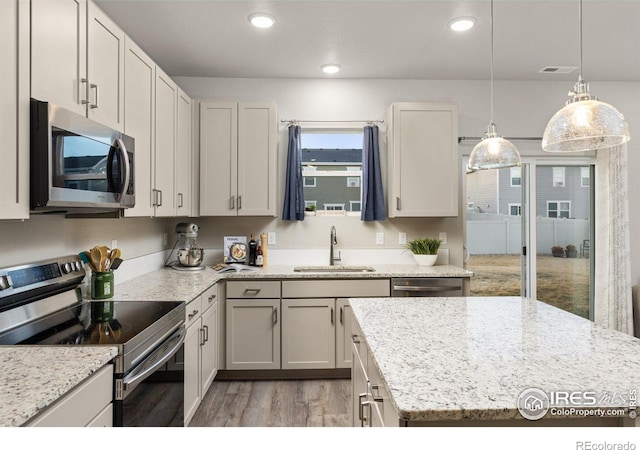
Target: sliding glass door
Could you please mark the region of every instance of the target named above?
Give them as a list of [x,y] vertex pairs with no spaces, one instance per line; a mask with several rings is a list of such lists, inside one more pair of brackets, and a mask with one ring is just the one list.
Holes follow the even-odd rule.
[[471,296],[506,296],[521,295],[531,297],[586,318],[592,318],[590,294],[592,267],[590,261],[592,247],[593,181],[590,159],[584,158],[547,158],[524,158],[522,167],[468,173],[465,180],[467,205],[466,218],[466,243],[468,255],[467,268],[475,273],[471,281]]

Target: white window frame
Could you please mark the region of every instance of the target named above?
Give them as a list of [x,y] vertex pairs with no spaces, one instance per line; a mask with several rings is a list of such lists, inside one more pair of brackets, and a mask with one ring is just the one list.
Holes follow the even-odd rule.
[[[547,218],[554,218],[559,219],[564,218],[568,219],[571,218],[571,201],[565,200],[552,200],[547,202]],[[550,204],[556,204],[557,208],[555,211],[557,215],[556,217],[551,217],[549,208]],[[564,209],[561,209],[561,204],[565,204],[568,205],[568,210]],[[562,212],[566,211],[568,213],[567,217],[560,217]]]
[[[580,171],[581,187],[586,187],[586,188],[590,187],[590,168],[588,167],[580,167]],[[586,184],[585,182],[586,179]]]
[[346,179],[347,183],[347,187],[360,188],[361,186],[361,178],[359,177],[347,177]]
[[305,208],[307,208],[311,206],[313,206],[317,208],[317,200],[305,200],[304,203]]
[[[317,186],[317,182],[316,177],[303,176],[303,187],[315,187]],[[307,181],[309,180],[313,180],[313,184],[308,184]]]
[[[509,214],[511,216],[521,216],[521,204],[519,203],[510,203],[508,204]],[[517,207],[518,209],[518,214],[512,214],[512,207]]]
[[[511,167],[510,170],[510,186],[513,187],[521,187],[522,179],[521,171],[521,167]],[[514,179],[515,179],[519,180],[517,184],[514,183]]]
[[328,211],[345,211],[345,204],[343,203],[325,203],[324,205],[324,209]]
[[552,187],[566,187],[566,167],[561,167],[554,166],[552,169]]
[[[349,211],[352,212],[360,213],[362,208],[361,201],[359,200],[357,201],[349,201],[350,205],[349,206]],[[356,211],[354,211],[353,207],[356,203],[357,204],[360,206],[360,209]]]

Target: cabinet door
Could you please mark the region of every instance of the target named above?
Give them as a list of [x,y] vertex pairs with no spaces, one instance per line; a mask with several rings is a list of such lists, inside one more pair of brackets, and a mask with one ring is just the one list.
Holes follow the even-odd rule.
[[237,103],[203,102],[200,106],[200,216],[237,216],[237,173],[238,167],[237,150],[238,136]]
[[238,215],[247,216],[275,216],[276,206],[276,196],[277,122],[276,104],[271,103],[240,103],[238,107],[238,203]]
[[156,65],[155,98],[155,185],[156,193],[155,216],[174,216],[176,211],[175,190],[175,160],[177,101],[177,85],[163,72]]
[[352,426],[359,427],[368,426],[366,419],[366,405],[364,404],[368,399],[368,382],[366,368],[364,365],[365,361],[362,360],[358,351],[358,346],[355,344],[352,345],[352,359],[353,363],[352,370]]
[[2,164],[0,168],[0,190],[3,194],[0,198],[0,219],[21,219],[29,217],[29,68],[29,5],[27,1],[11,0],[0,2],[0,53],[3,57],[3,62],[0,66],[0,78],[6,88],[0,91],[0,129],[3,139]]
[[125,209],[125,217],[150,217],[154,215],[153,196],[153,149],[154,127],[155,89],[155,63],[136,45],[128,37],[125,41],[125,115],[124,132],[135,139],[134,169],[135,185],[135,207]]
[[116,130],[123,131],[124,127],[124,71],[125,33],[91,0],[88,4],[87,29],[88,36],[87,59],[87,68],[89,83],[89,102],[88,117]]
[[217,332],[218,311],[217,302],[216,302],[202,314],[202,328],[204,332],[204,342],[201,348],[201,395],[202,399],[211,385],[217,373],[217,360],[218,354],[217,347],[218,343]]
[[350,368],[352,364],[352,329],[351,325],[352,321],[352,310],[348,302],[348,299],[336,299],[336,306],[338,318],[336,332],[336,368]]
[[280,369],[280,299],[261,299],[249,300],[227,299],[226,304],[226,370],[249,369]]
[[457,106],[449,104],[399,103],[392,106],[392,134],[389,153],[390,163],[391,193],[389,197],[389,217],[401,217],[458,216],[458,184],[460,168],[457,141]]
[[176,189],[176,204],[177,208],[176,213],[177,216],[188,216],[191,211],[191,105],[191,98],[178,87],[177,102],[177,113],[175,171]]
[[186,425],[190,422],[201,402],[200,390],[200,349],[203,338],[200,325],[200,318],[198,321],[188,328],[185,340],[183,345],[184,355],[184,420]]
[[82,115],[86,115],[87,86],[86,82],[87,76],[86,51],[87,0],[31,0],[31,96],[38,100],[51,102]]
[[284,299],[282,303],[282,369],[328,369],[335,368],[335,299]]

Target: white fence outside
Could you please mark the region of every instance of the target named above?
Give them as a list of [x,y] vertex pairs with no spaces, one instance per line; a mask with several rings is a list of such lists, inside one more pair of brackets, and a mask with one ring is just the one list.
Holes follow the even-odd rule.
[[[493,254],[521,254],[521,222],[519,216],[488,214],[467,212],[467,247],[470,255]],[[537,234],[537,254],[551,254],[552,246],[560,246],[564,248],[570,244],[574,244],[580,255],[584,243],[589,241],[589,221],[578,219],[555,219],[543,217],[536,217]]]

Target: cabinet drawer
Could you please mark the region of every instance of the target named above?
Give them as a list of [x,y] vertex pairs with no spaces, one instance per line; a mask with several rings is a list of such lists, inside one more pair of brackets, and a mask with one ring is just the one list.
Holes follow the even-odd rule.
[[185,316],[185,327],[188,328],[192,324],[196,322],[200,317],[203,309],[202,296],[200,295],[186,305]]
[[206,311],[217,302],[219,293],[218,284],[215,285],[206,290],[201,296],[202,308],[204,313]]
[[252,298],[280,298],[280,281],[227,281],[227,298],[251,299]]
[[91,423],[112,400],[113,396],[113,365],[109,364],[88,379],[33,419],[27,426],[50,427],[83,427]]
[[325,298],[338,297],[388,297],[390,293],[390,279],[362,279],[360,280],[287,280],[282,283],[283,298],[317,298],[321,297]]

